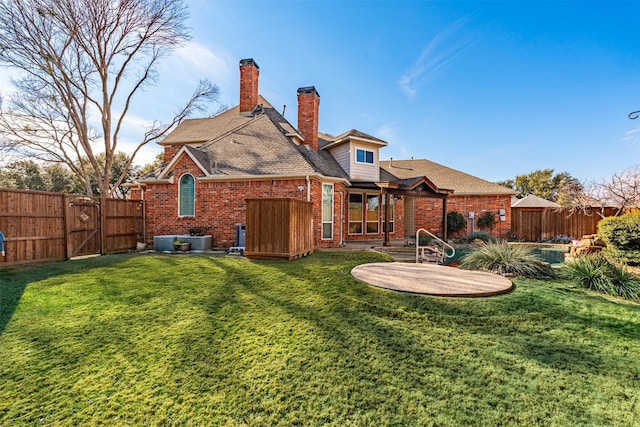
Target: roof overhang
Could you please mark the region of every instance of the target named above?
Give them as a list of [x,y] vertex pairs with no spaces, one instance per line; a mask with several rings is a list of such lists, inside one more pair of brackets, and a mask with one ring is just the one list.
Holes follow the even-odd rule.
[[388,145],[388,143],[381,141],[349,135],[343,136],[345,137],[340,137],[334,141],[328,144],[320,149],[325,150],[330,149],[343,144],[347,142],[352,141],[361,142],[378,146],[383,147]]
[[312,179],[323,182],[332,183],[342,183],[350,187],[350,182],[344,178],[330,177],[320,174],[297,175],[289,174],[272,174],[264,175],[242,174],[234,175],[212,174],[204,177],[197,177],[196,180],[202,182],[214,182],[237,181],[256,181],[273,180]]
[[455,190],[437,187],[430,179],[424,176],[394,181],[380,182],[376,184],[390,194],[404,194],[419,197],[437,197],[439,198],[446,197],[453,194]]
[[177,162],[181,159],[184,154],[188,155],[191,159],[206,176],[209,176],[210,174],[205,166],[201,164],[199,160],[188,150],[186,146],[182,146],[178,152],[173,157],[169,163],[163,169],[158,176],[158,179],[166,178],[173,168]]
[[445,198],[454,193],[454,190],[437,187],[433,182],[426,177],[416,177],[408,179],[391,181],[380,181],[374,182],[370,181],[352,182],[351,184],[352,188],[359,188],[364,190],[373,189],[378,189],[385,193],[417,197]]

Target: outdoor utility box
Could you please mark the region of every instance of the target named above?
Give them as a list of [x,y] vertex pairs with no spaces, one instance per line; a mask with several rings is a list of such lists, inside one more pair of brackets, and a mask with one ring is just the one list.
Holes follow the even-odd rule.
[[236,230],[235,247],[239,247],[243,248],[245,247],[246,227],[245,225],[236,225]]
[[308,255],[313,251],[312,210],[312,202],[290,198],[246,199],[246,241],[244,254],[247,258],[258,259],[286,259],[290,260]]

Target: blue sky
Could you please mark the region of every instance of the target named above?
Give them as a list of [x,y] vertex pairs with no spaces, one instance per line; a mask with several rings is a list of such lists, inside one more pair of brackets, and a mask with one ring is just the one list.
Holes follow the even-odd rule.
[[[494,182],[538,169],[552,168],[584,180],[605,178],[640,163],[640,120],[629,120],[628,113],[640,109],[640,2],[589,2],[567,1],[508,2],[304,1],[223,1],[191,0],[189,4],[193,40],[162,62],[158,82],[137,99],[126,137],[132,142],[143,125],[153,120],[166,120],[189,95],[200,78],[209,78],[221,88],[221,103],[231,107],[238,103],[239,59],[252,57],[260,65],[260,92],[277,108],[287,105],[286,116],[295,126],[297,119],[296,89],[314,84],[321,96],[320,130],[335,135],[354,128],[389,141],[381,153],[382,159],[425,158]],[[159,145],[147,149],[139,163],[149,161],[160,149]]]

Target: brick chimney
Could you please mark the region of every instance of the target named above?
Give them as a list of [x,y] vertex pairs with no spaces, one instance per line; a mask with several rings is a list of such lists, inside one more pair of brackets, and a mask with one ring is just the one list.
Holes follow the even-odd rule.
[[298,129],[305,139],[303,144],[310,145],[314,151],[318,151],[318,128],[319,112],[320,96],[315,87],[311,86],[309,87],[299,88],[297,92],[298,96]]
[[242,59],[239,64],[240,70],[240,98],[239,111],[240,115],[249,116],[258,103],[258,89],[259,67],[257,63],[251,58],[247,59]]

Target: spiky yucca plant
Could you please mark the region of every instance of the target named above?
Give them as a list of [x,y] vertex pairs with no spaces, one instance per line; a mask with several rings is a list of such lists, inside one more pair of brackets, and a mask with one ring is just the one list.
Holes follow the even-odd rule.
[[611,260],[601,253],[596,254],[589,254],[576,257],[573,262],[567,264],[566,272],[569,278],[581,286],[600,292],[629,299],[637,299],[640,295],[640,280],[630,272],[624,265]]
[[504,242],[498,242],[496,243],[489,243],[475,250],[462,258],[460,264],[461,268],[472,270],[485,270],[504,275],[514,275],[526,277],[550,277],[555,275],[554,271],[548,263],[542,261],[533,254],[530,248],[518,245],[509,245]]

